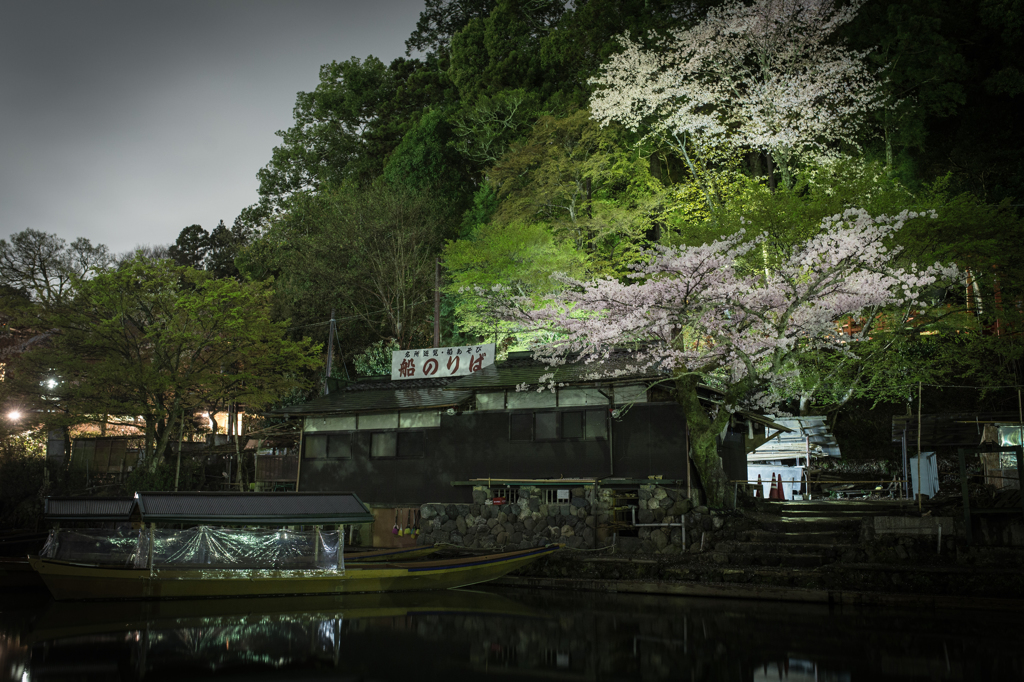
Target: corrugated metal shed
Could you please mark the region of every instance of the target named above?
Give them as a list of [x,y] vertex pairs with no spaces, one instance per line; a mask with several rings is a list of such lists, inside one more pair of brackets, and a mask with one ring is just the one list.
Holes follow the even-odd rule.
[[747,455],[748,462],[782,460],[812,456],[824,456],[841,457],[840,450],[836,440],[827,427],[824,416],[774,417],[777,425],[785,428],[784,432],[758,447]]
[[373,515],[355,493],[329,492],[248,493],[224,492],[145,492],[137,494],[136,498],[142,521],[146,523],[171,523],[225,525],[261,525],[270,524],[293,525],[345,524],[372,522]]
[[291,416],[326,414],[339,414],[355,412],[389,412],[420,409],[436,409],[459,406],[473,395],[469,390],[443,390],[456,380],[447,379],[398,381],[382,380],[359,381],[339,391],[308,402],[275,409],[271,414]]
[[44,502],[44,516],[47,521],[94,521],[98,522],[123,521],[129,521],[135,506],[135,499],[131,497],[119,498],[47,497]]

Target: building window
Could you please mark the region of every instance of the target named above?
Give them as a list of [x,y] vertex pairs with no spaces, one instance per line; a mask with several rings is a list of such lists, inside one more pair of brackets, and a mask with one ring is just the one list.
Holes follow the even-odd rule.
[[585,438],[589,440],[596,440],[607,439],[608,435],[608,428],[605,410],[589,410],[585,412]]
[[528,442],[533,440],[533,413],[515,413],[510,415],[510,425],[509,438],[510,442]]
[[583,420],[584,416],[584,412],[564,412],[562,415],[562,437],[568,439],[579,439],[584,437]]
[[509,438],[510,442],[521,442],[563,440],[602,440],[607,438],[608,430],[605,410],[589,410],[585,411],[518,413],[510,414],[510,425]]
[[397,432],[392,431],[386,432],[375,432],[372,434],[371,447],[371,457],[376,458],[395,458],[397,454]]
[[304,456],[308,459],[339,458],[351,458],[351,443],[349,434],[309,434],[304,437]]
[[351,458],[351,436],[348,434],[332,434],[328,436],[327,453],[327,458]]
[[326,458],[327,454],[328,437],[325,435],[307,435],[304,440],[304,457],[310,459],[317,459]]
[[555,412],[539,412],[535,414],[535,440],[541,441],[544,440],[554,440],[559,437],[558,430],[559,413]]
[[398,431],[397,458],[406,459],[423,458],[427,453],[429,446],[428,431],[424,430],[402,430]]

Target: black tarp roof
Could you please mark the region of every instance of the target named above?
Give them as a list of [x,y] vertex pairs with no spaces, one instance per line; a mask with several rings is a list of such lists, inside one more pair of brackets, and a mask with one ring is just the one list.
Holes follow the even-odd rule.
[[47,521],[95,521],[99,522],[122,521],[129,521],[135,506],[135,499],[131,497],[90,498],[82,497],[47,497],[44,502],[44,516]]
[[274,415],[295,416],[360,412],[392,412],[404,410],[435,409],[458,406],[473,396],[471,391],[445,390],[454,380],[450,378],[392,381],[388,378],[358,381],[340,390],[308,402],[282,407],[268,413]]
[[131,498],[90,498],[50,497],[45,500],[44,511],[47,521],[94,521],[99,522],[140,520],[146,523],[160,523],[222,525],[316,525],[365,523],[373,520],[372,514],[355,493],[332,492],[240,493],[236,492],[142,492]]
[[557,384],[575,385],[593,383],[607,384],[618,382],[635,383],[665,376],[656,369],[638,370],[630,357],[620,353],[597,364],[574,363],[554,367],[529,359],[512,359],[494,364],[459,379],[447,387],[448,391],[483,389],[511,388],[523,384],[535,389],[540,387],[542,377],[546,377],[544,385],[551,381]]
[[304,525],[365,523],[373,520],[372,514],[356,494],[348,492],[294,492],[272,493],[200,492],[140,492],[136,497],[139,515],[144,523],[170,523],[224,525],[265,525],[269,524]]

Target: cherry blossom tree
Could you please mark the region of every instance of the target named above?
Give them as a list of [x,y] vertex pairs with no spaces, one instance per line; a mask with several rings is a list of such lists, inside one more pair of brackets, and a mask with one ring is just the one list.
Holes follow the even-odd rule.
[[[691,453],[712,506],[724,506],[728,489],[715,439],[737,409],[763,409],[785,400],[808,349],[823,349],[841,353],[860,337],[844,333],[839,323],[845,316],[872,317],[895,305],[925,307],[922,292],[958,275],[955,267],[899,264],[900,248],[886,245],[908,220],[936,216],[905,212],[895,216],[872,216],[860,209],[853,209],[825,219],[819,234],[793,247],[774,271],[767,272],[746,258],[762,240],[742,232],[699,247],[658,248],[646,264],[636,266],[627,283],[609,278],[588,282],[565,279],[563,300],[538,310],[517,313],[537,329],[559,334],[556,341],[535,348],[535,356],[554,366],[572,359],[592,364],[595,378],[604,376],[600,364],[613,348],[635,347],[632,364],[618,373],[643,373],[654,369],[670,377],[689,426]],[[722,405],[710,410],[698,400],[697,387],[701,383],[723,387]]]
[[682,156],[711,205],[716,193],[707,179],[707,169],[738,147],[766,153],[778,166],[786,187],[792,184],[793,163],[802,156],[828,156],[839,141],[856,147],[856,136],[865,114],[882,102],[880,85],[864,62],[865,53],[852,51],[832,41],[835,30],[852,19],[864,0],[838,7],[830,0],[755,0],[749,5],[739,0],[711,9],[704,19],[691,28],[672,31],[663,40],[651,35],[654,45],[647,49],[627,35],[621,36],[622,52],[613,56],[592,83],[599,87],[590,100],[593,116],[604,125],[616,120],[633,130],[648,126]]

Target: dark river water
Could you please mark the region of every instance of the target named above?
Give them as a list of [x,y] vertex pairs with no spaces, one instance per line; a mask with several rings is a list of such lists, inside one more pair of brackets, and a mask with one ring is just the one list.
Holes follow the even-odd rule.
[[304,680],[689,680],[732,681],[1024,680],[1024,613],[853,610],[783,603],[495,589],[491,590],[305,598],[116,603],[57,603],[38,592],[0,592],[0,679],[27,682],[87,680],[196,680],[210,678]]

